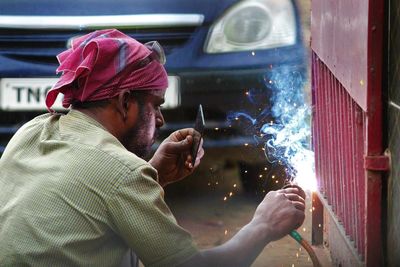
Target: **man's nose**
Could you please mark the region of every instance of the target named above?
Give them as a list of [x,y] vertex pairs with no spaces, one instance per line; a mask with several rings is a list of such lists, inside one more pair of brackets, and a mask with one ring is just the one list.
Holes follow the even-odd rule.
[[156,117],[156,127],[158,128],[162,127],[165,123],[165,121],[161,111],[159,110]]

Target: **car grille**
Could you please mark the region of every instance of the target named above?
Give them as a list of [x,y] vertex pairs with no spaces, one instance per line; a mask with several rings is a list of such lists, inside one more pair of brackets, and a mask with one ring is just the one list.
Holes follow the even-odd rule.
[[[0,54],[13,59],[26,62],[48,64],[57,64],[56,55],[65,50],[69,39],[73,37],[89,33],[89,31],[77,31],[67,30],[63,31],[57,30],[28,30],[4,29],[0,31]],[[167,28],[157,28],[135,29],[124,30],[124,32],[140,42],[144,43],[149,41],[156,40],[162,45],[167,55],[174,49],[182,46],[192,35],[196,28],[191,26],[189,27]]]

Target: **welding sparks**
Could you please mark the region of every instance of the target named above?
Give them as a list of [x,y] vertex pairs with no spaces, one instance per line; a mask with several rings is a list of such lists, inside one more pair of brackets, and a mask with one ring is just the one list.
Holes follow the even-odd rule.
[[274,83],[272,99],[273,103],[272,112],[275,118],[275,123],[264,124],[260,131],[267,136],[265,143],[265,154],[268,161],[272,163],[277,163],[286,166],[287,175],[297,184],[305,189],[314,191],[317,187],[314,169],[314,153],[308,147],[308,141],[311,133],[308,120],[310,113],[310,109],[305,103],[303,88],[303,78],[301,74],[288,69],[283,68],[274,72],[271,79]]
[[[271,104],[264,108],[258,116],[254,117],[244,112],[236,112],[227,118],[231,121],[240,119],[240,123],[250,122],[250,127],[254,128],[254,138],[258,144],[263,144],[262,150],[266,157],[267,161],[273,164],[284,166],[286,173],[286,179],[298,185],[307,190],[315,191],[317,187],[316,177],[314,171],[314,153],[309,147],[309,143],[311,134],[310,125],[310,120],[311,112],[310,108],[306,103],[303,90],[305,78],[304,73],[289,67],[276,67],[272,69],[271,65],[271,70],[264,78],[265,84],[271,94],[267,93]],[[253,104],[257,101],[257,91],[251,89],[245,93]],[[279,183],[278,178],[275,183]]]

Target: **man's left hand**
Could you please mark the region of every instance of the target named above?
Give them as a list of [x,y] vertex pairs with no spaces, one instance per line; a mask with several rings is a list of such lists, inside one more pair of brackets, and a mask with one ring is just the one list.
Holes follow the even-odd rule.
[[192,162],[192,158],[190,154],[193,141],[194,128],[186,128],[174,132],[162,142],[152,158],[148,161],[158,172],[160,185],[163,186],[180,180],[191,174],[196,167],[200,164],[200,161],[204,154],[204,150],[202,146],[203,141],[201,140],[195,164],[193,167]]

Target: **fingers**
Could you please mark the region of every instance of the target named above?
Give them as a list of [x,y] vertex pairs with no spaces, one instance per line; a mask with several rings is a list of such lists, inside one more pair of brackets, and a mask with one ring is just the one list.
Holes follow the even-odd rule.
[[306,196],[306,195],[303,189],[299,186],[295,184],[289,184],[285,186],[284,185],[283,190],[285,190],[287,192],[291,192],[296,193],[303,197],[305,200]]
[[185,163],[185,167],[188,173],[192,173],[194,169],[194,165],[193,167],[191,160],[186,160]]
[[170,135],[170,138],[175,141],[180,141],[184,140],[188,136],[192,136],[194,131],[194,129],[192,128],[183,128],[185,129],[180,129],[174,132]]
[[305,199],[299,195],[294,193],[282,193],[286,196],[285,197],[292,201],[299,201],[305,203]]
[[170,142],[166,142],[165,145],[167,147],[167,151],[171,153],[181,153],[190,150],[193,140],[192,136],[190,134],[183,139],[178,141],[170,140],[168,141]]
[[291,193],[289,194],[284,193],[285,197],[291,201],[294,202],[299,202],[303,204],[305,204],[305,202],[304,198],[303,198],[300,196],[296,194]]
[[292,203],[295,207],[296,209],[301,211],[304,212],[305,210],[305,204],[301,202],[297,201],[292,201]]
[[184,164],[186,169],[190,172],[196,167],[200,164],[200,160],[204,155],[203,143],[203,139],[201,137],[197,155],[196,160],[193,167],[191,152],[193,143],[193,137],[196,131],[192,128],[186,128],[175,131],[171,134],[163,143],[169,153],[180,154],[184,157]]
[[[193,139],[196,131],[192,128],[184,128],[186,129],[181,129],[174,132],[166,139],[167,143],[173,144],[171,145],[176,147],[174,148],[179,150],[174,150],[174,152],[183,152],[187,149],[189,149],[193,142]],[[200,140],[199,150],[202,149],[203,143],[203,139]]]
[[306,198],[306,194],[305,193],[300,187],[288,187],[290,188],[286,188],[279,190],[278,191],[282,193],[289,194],[295,194],[299,196],[304,199]]
[[195,165],[196,168],[198,166],[205,153],[205,152],[202,146],[202,140],[197,154]]
[[297,222],[295,225],[294,229],[296,229],[300,227],[304,221],[305,217],[305,211],[306,207],[305,205],[305,201],[303,197],[297,194],[293,193],[283,193],[284,198],[291,202],[291,204],[294,208],[293,213],[294,217]]
[[202,140],[197,154],[196,159],[194,166],[193,166],[192,162],[192,158],[191,154],[188,154],[186,159],[185,164],[186,168],[192,169],[197,168],[201,161],[201,160],[205,153],[204,149],[202,147]]
[[297,219],[297,223],[295,224],[294,229],[298,229],[303,223],[305,219],[305,213],[299,210],[298,209],[295,215]]
[[301,195],[297,194],[298,192],[296,188],[291,188],[287,189],[279,190],[278,193],[282,195],[284,199],[285,199],[291,202],[292,205],[298,210],[304,213],[305,209],[305,200]]

